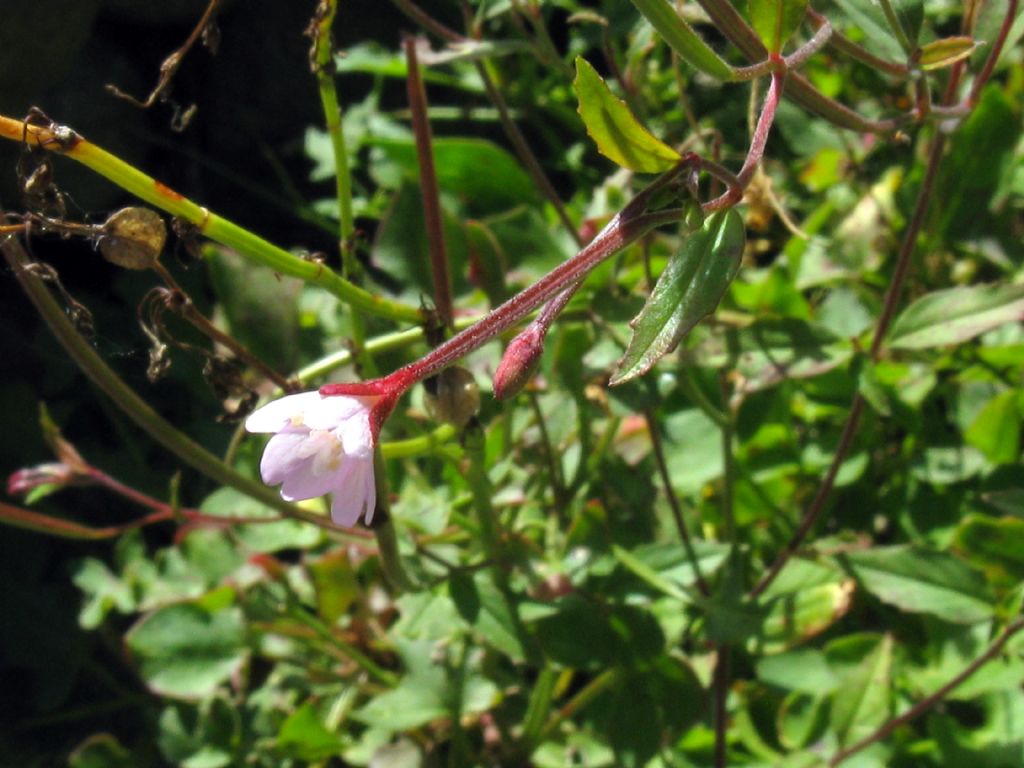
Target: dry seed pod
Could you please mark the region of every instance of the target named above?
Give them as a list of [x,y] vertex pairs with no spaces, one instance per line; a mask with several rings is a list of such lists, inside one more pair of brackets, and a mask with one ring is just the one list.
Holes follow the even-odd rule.
[[99,244],[99,249],[105,259],[119,266],[129,269],[142,270],[151,268],[158,259],[166,241],[166,229],[163,219],[152,210],[140,207],[126,207],[112,214],[102,226],[102,234]]
[[463,428],[479,411],[481,401],[478,387],[472,374],[464,368],[456,366],[443,370],[439,374],[424,381],[425,394],[424,401],[428,414],[435,420],[447,422]]

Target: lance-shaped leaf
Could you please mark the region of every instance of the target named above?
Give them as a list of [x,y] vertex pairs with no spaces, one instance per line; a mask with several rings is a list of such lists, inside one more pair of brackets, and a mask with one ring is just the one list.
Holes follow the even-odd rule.
[[578,101],[578,111],[588,132],[602,154],[622,166],[638,172],[654,173],[671,169],[680,159],[679,153],[656,138],[641,125],[624,101],[615,96],[593,67],[583,57],[577,57],[574,88]]
[[734,209],[711,215],[701,228],[687,237],[680,251],[672,256],[640,314],[632,322],[633,334],[625,353],[610,381],[612,385],[627,381],[646,372],[662,357],[673,350],[684,336],[700,320],[714,310],[738,271],[745,243],[745,231],[741,217]]
[[967,624],[987,620],[993,616],[993,598],[982,574],[951,554],[907,546],[882,547],[850,553],[845,557],[854,574],[867,590],[883,601],[910,613],[930,613],[950,622]]
[[978,46],[978,45],[971,37],[955,36],[933,41],[921,47],[917,63],[924,70],[929,71],[949,66],[970,56]]
[[922,297],[909,306],[894,323],[889,339],[890,347],[905,349],[919,349],[957,344],[1006,323],[1019,321],[1024,315],[1024,285],[983,286],[959,287],[935,292]]
[[633,4],[672,49],[684,60],[697,69],[720,80],[731,80],[735,77],[732,68],[711,49],[680,16],[673,3],[666,0],[632,0]]
[[752,25],[765,45],[774,53],[779,53],[785,44],[803,20],[807,4],[806,0],[750,0],[748,11]]

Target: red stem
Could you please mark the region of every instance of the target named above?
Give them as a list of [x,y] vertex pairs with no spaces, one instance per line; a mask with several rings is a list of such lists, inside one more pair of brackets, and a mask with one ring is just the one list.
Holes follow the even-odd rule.
[[407,81],[407,91],[417,152],[425,224],[436,308],[442,322],[448,328],[453,328],[453,315],[450,273],[445,242],[437,178],[432,149],[432,135],[427,113],[426,93],[420,73],[416,51],[416,38],[407,35],[403,40],[408,72]]

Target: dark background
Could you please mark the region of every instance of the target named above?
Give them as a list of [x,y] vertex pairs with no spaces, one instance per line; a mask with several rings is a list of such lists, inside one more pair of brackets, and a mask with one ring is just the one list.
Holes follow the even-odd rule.
[[[185,40],[206,7],[206,0],[33,0],[0,0],[0,113],[22,118],[33,106],[187,196],[283,246],[334,252],[331,235],[295,217],[282,190],[281,172],[308,200],[332,195],[333,184],[310,185],[303,145],[305,126],[322,123],[318,95],[309,68],[306,29],[315,0],[228,0],[219,15],[220,43],[216,55],[198,45],[188,55],[172,84],[170,97],[181,106],[197,105],[195,117],[182,133],[172,131],[173,106],[163,103],[144,111],[104,91],[109,82],[142,99],[156,83],[161,61]],[[64,541],[0,526],[0,765],[62,765],[81,738],[100,730],[112,731],[127,745],[146,738],[153,707],[104,707],[120,691],[135,691],[144,705],[147,695],[124,662],[119,633],[84,633],[77,625],[80,596],[69,580],[76,560],[89,555],[109,558],[112,545]],[[67,436],[94,465],[139,488],[164,498],[177,463],[124,418],[78,372],[37,317],[7,269],[0,280],[0,475],[52,459],[40,436],[37,405],[43,400]],[[176,364],[167,378],[154,386],[145,382],[146,344],[136,322],[136,305],[152,281],[105,263],[86,241],[64,241],[52,236],[32,240],[33,254],[55,267],[68,291],[91,310],[97,331],[91,342],[110,364],[164,415],[214,451],[222,449],[232,429],[211,420],[219,405],[198,380],[195,361]],[[96,222],[133,200],[115,186],[72,161],[55,158],[56,181],[69,198],[68,219]],[[373,38],[395,49],[401,31],[412,27],[387,3],[358,0],[343,3],[335,27],[338,47]],[[68,489],[42,502],[39,509],[94,525],[122,522],[139,512],[94,489]],[[24,212],[15,171],[20,147],[7,141],[0,144],[0,210]],[[198,303],[210,302],[201,264],[191,262],[171,240],[171,266]],[[211,487],[187,470],[180,481],[184,503],[196,503]],[[361,98],[359,77],[345,79],[343,98]],[[147,537],[169,536],[169,531],[146,532]]]

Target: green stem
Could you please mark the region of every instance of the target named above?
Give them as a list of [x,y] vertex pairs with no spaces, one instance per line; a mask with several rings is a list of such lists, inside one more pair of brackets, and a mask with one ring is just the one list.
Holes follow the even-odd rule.
[[504,569],[504,555],[501,530],[491,501],[492,489],[486,471],[486,460],[484,454],[484,438],[482,429],[478,426],[468,428],[465,437],[466,452],[469,459],[469,469],[465,476],[472,495],[483,542],[489,558],[494,565],[494,571],[501,587],[507,586],[507,575]]
[[[78,136],[64,126],[57,126],[54,130],[26,124],[0,115],[0,137],[20,141],[25,137],[29,144],[45,149],[59,152],[81,163],[130,193],[164,211],[196,226],[203,235],[280,274],[298,278],[321,287],[356,309],[397,322],[421,323],[426,318],[421,310],[403,303],[378,297],[360,288],[322,264],[304,259],[274,245],[244,228],[202,207],[115,156]],[[71,139],[65,137],[64,131],[70,132]]]
[[309,628],[320,637],[338,649],[356,665],[385,686],[396,687],[399,682],[398,676],[392,672],[381,667],[357,648],[340,637],[321,621],[312,615],[299,604],[295,594],[289,593],[287,614],[297,622]]
[[314,39],[313,58],[318,89],[325,120],[326,131],[331,145],[334,162],[340,236],[339,244],[342,262],[342,275],[350,280],[358,274],[358,263],[355,259],[352,240],[355,230],[352,208],[352,185],[342,121],[342,113],[336,90],[331,31],[337,8],[337,0],[321,0],[314,18]]
[[[355,252],[355,226],[352,205],[352,182],[343,127],[343,115],[336,87],[331,31],[337,8],[337,0],[321,0],[314,18],[314,31],[313,58],[318,89],[325,121],[325,127],[331,146],[334,164],[339,225],[339,247],[343,279],[357,281],[361,270]],[[372,357],[365,347],[365,322],[361,311],[350,303],[352,340],[362,375],[370,377],[375,376],[378,372]]]
[[34,270],[33,265],[23,247],[13,237],[0,241],[0,247],[16,278],[58,341],[90,380],[111,399],[116,406],[149,435],[184,462],[217,482],[227,485],[289,517],[305,521],[321,527],[338,531],[340,535],[360,540],[362,536],[334,525],[323,517],[306,511],[282,499],[276,492],[257,481],[240,474],[167,422],[118,377],[80,335]]
[[553,735],[562,722],[579,712],[618,681],[621,673],[618,669],[613,668],[603,672],[593,679],[583,688],[566,704],[550,717],[537,739],[537,744],[542,743]]
[[381,451],[384,459],[394,459],[415,457],[433,452],[440,447],[448,443],[456,436],[457,432],[456,428],[449,424],[445,424],[424,435],[412,438],[381,443]]
[[[420,326],[379,336],[368,341],[365,345],[367,352],[374,354],[401,349],[425,340],[425,332]],[[331,354],[301,369],[295,374],[295,378],[304,384],[308,384],[313,380],[321,378],[337,369],[354,362],[352,351],[346,348]],[[481,315],[469,317],[458,317],[455,321],[455,330],[462,330],[471,326],[481,319]],[[284,392],[278,392],[277,397]]]
[[899,44],[905,53],[910,57],[914,47],[908,38],[890,0],[878,0],[881,6],[885,17],[891,31]]

